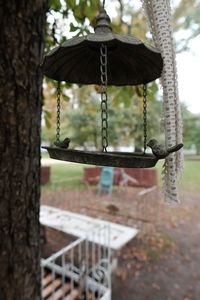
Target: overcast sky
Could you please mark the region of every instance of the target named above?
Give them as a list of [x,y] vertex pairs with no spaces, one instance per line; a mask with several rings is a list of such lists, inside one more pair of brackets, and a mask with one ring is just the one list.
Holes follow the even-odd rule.
[[191,51],[185,52],[177,55],[178,76],[180,100],[184,102],[187,106],[190,111],[194,113],[200,113],[200,36],[196,37],[190,44]]
[[[190,111],[194,113],[200,113],[200,36],[199,36],[190,42],[190,51],[184,52],[180,54],[177,54],[178,80],[179,84],[179,92],[180,100],[185,103]],[[106,3],[105,7],[111,18],[111,19],[117,15],[116,9],[118,6],[118,1],[110,0],[106,0],[105,3]],[[134,7],[141,7],[141,0],[134,0]],[[181,0],[171,0],[172,6],[176,6]],[[71,18],[66,19],[66,24],[68,24],[67,28],[72,20]],[[184,37],[184,33],[179,32],[178,36]],[[124,0],[124,3],[128,2],[131,0]],[[69,32],[67,37],[70,38]]]
[[[187,106],[190,111],[194,113],[200,113],[200,36],[199,36],[190,42],[190,51],[184,52],[177,55],[178,80],[179,86],[179,91],[180,101],[184,102]],[[116,7],[113,7],[113,1],[106,0],[106,8],[110,15],[112,17],[116,16],[116,10],[115,12]],[[141,7],[141,0],[134,0],[134,7]],[[171,0],[172,6],[177,6],[180,0]],[[131,0],[124,0],[124,4],[127,1]],[[181,35],[179,31],[179,38]],[[183,32],[183,38],[185,33]]]

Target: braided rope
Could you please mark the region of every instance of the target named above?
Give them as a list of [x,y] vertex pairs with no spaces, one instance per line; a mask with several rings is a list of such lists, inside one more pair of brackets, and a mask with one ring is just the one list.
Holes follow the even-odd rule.
[[[178,92],[177,73],[176,60],[174,46],[172,24],[172,18],[171,13],[170,0],[141,0],[145,13],[146,13],[149,25],[156,47],[160,49],[164,64],[162,76],[163,94],[163,112],[166,147],[168,148],[182,142],[182,125]],[[177,185],[178,174],[183,169],[183,155],[181,150],[177,152],[172,154],[166,158],[163,170],[163,182],[164,180],[163,190],[165,197],[165,202],[170,204],[179,203]]]

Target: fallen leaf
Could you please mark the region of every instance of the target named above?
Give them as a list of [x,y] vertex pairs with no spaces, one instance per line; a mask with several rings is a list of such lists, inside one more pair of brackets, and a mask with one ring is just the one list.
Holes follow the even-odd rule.
[[134,275],[135,279],[138,279],[140,275],[140,272],[139,271],[135,271]]
[[139,270],[143,268],[144,267],[140,264],[136,264],[135,267],[138,271]]
[[152,272],[153,270],[152,266],[148,266],[147,270],[149,271],[147,272]]
[[153,283],[152,286],[153,288],[159,291],[160,291],[161,288],[160,287],[157,283]]
[[127,266],[128,269],[131,269],[131,263],[128,263]]
[[190,257],[186,256],[184,258],[185,261],[190,263],[191,261],[192,263],[192,259]]
[[173,271],[178,271],[178,267],[176,266],[171,266],[169,269]]
[[174,222],[172,223],[171,224],[172,229],[173,228],[177,228],[178,226],[178,224]]
[[116,276],[117,274],[117,278],[118,277],[122,280],[124,281],[125,280],[127,276],[127,272],[125,271],[117,271]]

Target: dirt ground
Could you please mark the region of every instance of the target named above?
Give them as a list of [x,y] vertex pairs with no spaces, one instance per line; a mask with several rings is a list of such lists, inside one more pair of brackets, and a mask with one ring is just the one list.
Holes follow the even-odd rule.
[[[87,188],[89,189],[80,191],[72,190],[65,190],[49,193],[41,198],[42,204],[50,205],[76,212],[122,224],[139,228],[140,232],[138,236],[131,241],[115,254],[118,258],[118,266],[113,274],[112,281],[113,285],[112,292],[112,300],[118,300],[200,300],[200,233],[200,195],[192,191],[182,191],[181,196],[182,202],[180,206],[173,208],[160,204],[161,195],[157,189],[151,190],[147,193],[143,193],[144,189],[126,188],[114,189],[112,197],[98,195],[96,188]],[[66,241],[61,233],[59,239],[59,243],[49,245],[48,250],[51,252],[57,251],[60,246],[65,246]]]

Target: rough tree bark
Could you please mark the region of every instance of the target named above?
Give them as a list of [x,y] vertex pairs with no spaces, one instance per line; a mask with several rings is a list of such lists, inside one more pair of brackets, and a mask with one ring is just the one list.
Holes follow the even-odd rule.
[[39,235],[40,159],[40,125],[41,105],[42,75],[39,67],[43,50],[43,33],[45,25],[46,0],[5,0],[0,0],[0,300],[40,300],[40,258]]

